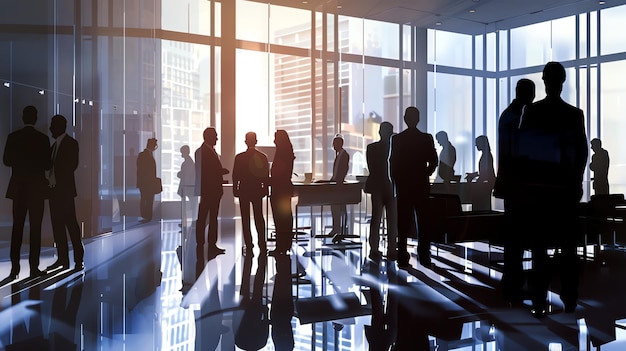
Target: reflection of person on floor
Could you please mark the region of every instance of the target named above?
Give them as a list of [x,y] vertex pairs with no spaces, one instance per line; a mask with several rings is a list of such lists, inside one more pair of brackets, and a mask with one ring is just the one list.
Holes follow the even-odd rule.
[[[434,173],[438,159],[432,135],[421,131],[417,127],[420,117],[419,110],[412,106],[405,109],[404,120],[408,128],[392,137],[390,159],[391,178],[396,192],[398,220],[398,265],[404,268],[409,267],[410,256],[407,250],[407,239],[412,227],[417,225],[418,245],[418,252],[420,263],[425,266],[431,267],[430,250],[430,239],[427,232],[422,230],[426,215],[430,190],[429,177]],[[414,225],[416,213],[418,223]]]
[[158,147],[156,138],[149,138],[147,141],[146,148],[138,154],[137,161],[137,186],[140,192],[140,214],[142,218],[141,222],[143,223],[151,221],[153,216],[153,209],[154,195],[161,191],[155,188],[155,182],[157,181],[156,164],[153,153]]
[[195,163],[194,162],[190,155],[190,148],[188,145],[184,145],[180,148],[181,156],[183,159],[180,170],[177,174],[177,176],[180,180],[177,193],[181,198],[183,205],[188,201],[192,212],[189,217],[187,215],[188,211],[187,207],[183,208],[185,215],[185,220],[182,224],[186,226],[186,218],[197,218],[197,198],[194,194],[194,190],[196,179]]
[[50,146],[48,136],[34,128],[37,120],[37,109],[33,106],[26,106],[23,110],[22,119],[24,124],[23,128],[9,134],[6,141],[3,157],[3,161],[6,166],[11,167],[11,175],[5,197],[12,200],[13,228],[12,226],[10,256],[12,265],[10,275],[6,278],[10,281],[17,279],[20,269],[20,253],[26,216],[28,213],[30,230],[29,237],[29,255],[30,275],[34,277],[44,273],[39,270],[41,237],[41,228],[44,210],[44,200],[47,196],[48,186],[45,171],[51,169]]
[[591,161],[589,165],[590,170],[593,171],[593,187],[595,195],[604,194],[609,194],[608,172],[610,163],[608,151],[602,147],[601,139],[595,138],[591,140],[591,148],[594,153],[591,157]]
[[56,139],[52,147],[51,159],[52,167],[49,173],[50,199],[49,203],[53,234],[58,256],[56,262],[46,269],[51,270],[61,267],[65,269],[69,268],[69,259],[67,233],[72,244],[75,268],[82,269],[83,265],[84,248],[81,239],[80,228],[76,218],[75,199],[77,193],[74,173],[78,166],[79,160],[79,145],[77,141],[66,133],[67,119],[61,115],[54,115],[51,120],[50,130],[52,137]]
[[266,253],[265,222],[263,215],[263,198],[268,195],[269,167],[269,163],[266,155],[256,149],[257,140],[255,132],[247,132],[245,138],[245,142],[247,146],[247,150],[235,156],[232,175],[233,185],[233,193],[235,197],[239,198],[243,237],[247,253],[252,251],[253,246],[250,224],[250,206],[252,205],[255,227],[257,232],[258,244],[262,254]]
[[229,173],[228,169],[223,168],[219,157],[214,148],[218,139],[216,129],[210,126],[204,130],[203,135],[204,142],[195,152],[196,185],[195,190],[195,195],[200,197],[196,227],[196,252],[199,262],[203,254],[203,249],[205,241],[205,233],[208,217],[207,252],[207,258],[212,259],[225,251],[217,246],[218,228],[218,213],[223,192],[222,186],[224,182],[223,175]]
[[[52,303],[49,338],[50,342],[50,350],[76,350],[79,343],[80,337],[76,330],[76,322],[78,311],[82,296],[83,286],[83,282],[78,282],[70,287],[66,286],[55,288]],[[67,301],[68,290],[70,297]]]
[[498,122],[498,170],[493,191],[494,197],[503,199],[505,224],[509,234],[503,237],[504,257],[503,275],[501,280],[504,298],[511,304],[519,305],[522,301],[523,286],[525,282],[522,263],[524,248],[522,244],[524,233],[521,229],[526,220],[520,211],[521,203],[520,198],[521,194],[515,190],[514,180],[517,176],[514,171],[512,161],[517,149],[518,131],[521,116],[526,106],[531,104],[535,97],[535,84],[531,80],[523,78],[516,83],[516,97],[502,113]]
[[271,334],[274,346],[277,351],[289,351],[294,349],[294,337],[291,322],[294,312],[294,308],[292,292],[291,259],[290,255],[280,255],[275,257],[276,265],[276,274],[274,280],[274,286],[272,294],[270,317],[270,321],[272,328]]
[[[333,173],[330,181],[342,186],[348,173],[349,167],[350,156],[347,151],[343,148],[344,142],[343,136],[341,134],[337,134],[334,138],[332,144],[335,151],[335,157],[333,165]],[[327,235],[334,236],[333,241],[337,241],[341,239],[341,236],[345,234],[344,230],[347,220],[346,216],[347,216],[346,204],[331,204],[332,222],[332,231]]]
[[372,211],[372,215],[370,225],[370,235],[369,239],[370,249],[369,257],[375,260],[380,258],[379,246],[380,228],[383,212],[386,212],[388,246],[387,251],[387,258],[394,261],[397,257],[396,247],[397,233],[397,209],[396,200],[389,172],[389,158],[391,139],[393,132],[393,125],[388,122],[382,122],[379,129],[380,141],[369,144],[366,150],[366,157],[369,171],[369,175],[364,188],[364,193],[371,193]]
[[271,188],[270,200],[276,231],[276,248],[272,254],[285,254],[290,250],[293,236],[293,219],[291,203],[291,199],[294,193],[294,189],[291,179],[293,168],[295,158],[292,145],[286,130],[276,130],[274,141],[276,148],[275,153],[270,172],[271,176],[270,180]]
[[372,313],[370,325],[365,325],[364,330],[369,346],[369,351],[388,350],[396,338],[397,326],[398,301],[397,274],[393,265],[385,265],[372,262],[371,264],[364,266],[364,270],[365,276],[371,275],[373,283],[369,288]]
[[439,157],[438,176],[444,183],[448,183],[455,180],[454,168],[456,161],[456,149],[449,140],[448,135],[445,131],[439,131],[435,136],[436,140],[442,147]]
[[[245,255],[240,294],[242,299],[240,305],[243,311],[239,311],[234,317],[235,327],[235,342],[236,346],[244,350],[259,350],[265,346],[267,342],[269,334],[269,327],[268,308],[263,299],[263,289],[265,282],[265,275],[267,264],[267,255],[259,255],[257,263],[257,270],[254,279],[252,291],[250,291],[252,260],[254,255]],[[238,325],[235,323],[239,321]]]
[[517,185],[523,196],[523,205],[531,228],[527,231],[532,252],[532,269],[529,276],[533,307],[531,313],[539,319],[546,314],[546,299],[551,276],[547,249],[556,248],[555,258],[557,262],[561,280],[561,289],[560,296],[566,312],[575,312],[578,296],[578,284],[580,265],[577,249],[581,234],[578,223],[578,213],[579,203],[583,193],[582,182],[588,156],[588,146],[586,137],[584,116],[581,110],[563,101],[560,96],[566,77],[565,68],[559,62],[550,62],[544,66],[543,76],[547,97],[535,103],[527,108],[520,124],[519,148],[523,151],[515,164],[522,174]]

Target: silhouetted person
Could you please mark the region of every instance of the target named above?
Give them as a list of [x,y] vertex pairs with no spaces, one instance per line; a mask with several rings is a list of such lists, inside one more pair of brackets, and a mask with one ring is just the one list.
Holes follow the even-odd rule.
[[519,172],[523,175],[517,185],[522,194],[528,222],[532,225],[528,232],[532,254],[532,269],[529,276],[533,306],[532,314],[539,319],[545,315],[547,292],[551,277],[547,252],[547,248],[557,248],[555,254],[561,278],[561,288],[560,297],[567,312],[573,312],[576,306],[578,297],[579,262],[577,251],[580,233],[578,222],[578,213],[579,203],[583,193],[582,185],[583,173],[587,163],[588,151],[583,111],[564,102],[560,96],[566,77],[565,68],[559,62],[550,62],[544,66],[543,76],[547,97],[528,107],[522,117],[520,128],[520,156],[516,162]]
[[371,277],[371,285],[369,285],[369,301],[371,305],[372,312],[370,325],[365,325],[364,328],[365,335],[369,345],[369,351],[389,350],[389,348],[394,342],[396,338],[397,329],[398,299],[399,291],[397,283],[397,275],[394,271],[393,265],[379,264],[375,261],[370,264],[364,266],[364,275]]
[[52,146],[51,157],[52,167],[49,173],[50,196],[49,200],[50,214],[54,239],[57,250],[57,260],[46,270],[53,270],[59,268],[68,269],[69,264],[68,234],[72,244],[75,269],[83,269],[84,248],[81,238],[80,227],[76,218],[75,199],[77,195],[74,174],[79,162],[79,145],[77,141],[66,133],[67,121],[63,115],[56,115],[51,118],[50,131],[55,141]]
[[292,292],[291,259],[289,255],[280,255],[275,257],[276,269],[276,274],[274,278],[274,284],[269,315],[272,328],[271,334],[275,350],[280,351],[289,351],[294,349],[294,337],[291,322],[294,312],[294,306]]
[[516,97],[502,113],[498,122],[498,170],[493,192],[494,197],[503,199],[505,220],[505,230],[503,230],[504,264],[503,268],[502,285],[504,298],[514,305],[522,304],[523,286],[525,282],[522,263],[524,248],[522,244],[523,238],[528,234],[521,230],[522,224],[526,222],[522,208],[521,193],[515,188],[517,183],[517,175],[514,170],[514,158],[517,154],[518,134],[520,118],[526,106],[531,104],[535,97],[535,84],[531,80],[523,78],[516,83]]
[[154,196],[162,190],[156,189],[155,185],[157,181],[156,164],[153,153],[158,147],[156,138],[149,138],[147,141],[146,148],[137,155],[137,186],[140,191],[140,214],[142,218],[140,222],[144,223],[152,220],[153,214],[153,208]]
[[444,183],[448,183],[452,181],[456,180],[454,172],[454,168],[456,161],[456,149],[449,140],[448,135],[445,131],[439,131],[435,136],[436,140],[442,147],[439,157],[438,175]]
[[393,260],[397,259],[397,205],[389,170],[389,160],[391,140],[393,133],[393,125],[388,122],[381,122],[379,130],[380,140],[368,145],[366,151],[366,156],[369,173],[364,189],[365,192],[371,194],[372,209],[372,215],[370,225],[370,234],[369,239],[370,249],[369,258],[376,260],[380,258],[379,244],[380,228],[383,212],[386,212],[388,246],[387,251],[387,255],[388,259]]
[[478,182],[484,182],[491,183],[495,182],[495,172],[493,162],[493,157],[491,151],[490,145],[488,139],[485,135],[480,135],[475,140],[475,145],[477,150],[481,151],[481,155],[479,161],[479,168],[478,172],[466,173],[466,180],[469,182],[475,181]]
[[608,172],[610,161],[608,151],[602,147],[602,143],[600,139],[595,138],[591,140],[591,148],[594,153],[591,157],[591,161],[589,165],[590,170],[594,172],[593,177],[593,187],[595,195],[604,194],[609,194]]
[[269,333],[269,318],[267,305],[263,302],[263,289],[265,281],[265,274],[267,266],[267,255],[260,255],[257,262],[257,268],[256,273],[253,279],[253,284],[252,293],[250,290],[252,261],[253,255],[245,255],[244,264],[240,293],[242,300],[239,306],[244,310],[234,316],[235,322],[240,315],[239,324],[235,333],[235,345],[243,350],[259,350],[267,344]]
[[474,182],[471,187],[472,201],[472,210],[477,211],[486,211],[491,210],[491,195],[496,176],[493,163],[493,158],[489,142],[487,136],[482,135],[475,138],[475,147],[482,153],[479,159],[478,172],[466,173],[466,180],[469,182]]
[[22,118],[25,127],[9,134],[5,146],[3,157],[4,164],[12,169],[6,196],[13,201],[12,209],[13,219],[10,254],[12,265],[11,271],[7,279],[12,280],[17,279],[20,269],[20,252],[26,215],[28,214],[30,231],[29,235],[30,243],[29,257],[30,275],[34,277],[43,274],[39,269],[41,238],[41,230],[44,208],[44,200],[47,196],[48,184],[45,171],[51,169],[50,150],[50,145],[48,137],[34,127],[37,120],[37,109],[33,106],[27,106],[23,109]]
[[[398,266],[403,267],[408,267],[410,258],[407,248],[407,239],[412,227],[417,226],[419,260],[421,264],[427,266],[431,266],[430,251],[430,239],[423,229],[423,223],[426,219],[426,212],[430,190],[429,178],[435,170],[438,159],[432,135],[421,131],[416,128],[420,118],[419,110],[412,106],[405,109],[404,120],[408,128],[391,138],[390,164],[391,176],[397,200],[398,226]],[[415,217],[417,213],[417,224],[415,224]]]
[[[344,142],[343,136],[341,134],[337,134],[333,139],[332,143],[335,153],[335,157],[333,165],[333,172],[330,181],[335,182],[338,186],[343,184],[348,173],[349,168],[350,156],[347,151],[343,148]],[[331,204],[332,224],[332,229],[329,235],[333,236],[333,242],[339,242],[344,234],[344,230],[347,222],[347,215],[346,204]]]
[[263,198],[269,194],[268,190],[269,172],[269,163],[266,155],[256,149],[257,140],[255,132],[247,132],[245,138],[245,142],[247,146],[247,150],[235,156],[232,175],[234,196],[239,198],[244,243],[246,247],[246,251],[250,252],[254,246],[252,240],[250,224],[250,206],[252,205],[255,226],[257,233],[258,244],[263,255],[266,251],[266,244],[265,221],[263,215]]
[[229,173],[228,169],[223,168],[219,157],[214,148],[218,139],[216,129],[210,126],[204,130],[203,135],[204,142],[195,152],[196,186],[195,191],[195,195],[200,196],[196,226],[196,252],[198,257],[202,256],[205,239],[205,231],[208,217],[207,250],[207,258],[210,259],[224,253],[223,249],[217,247],[218,225],[218,215],[220,203],[223,193],[223,175]]
[[[180,148],[181,156],[183,159],[180,170],[177,174],[177,176],[180,180],[177,193],[181,198],[183,205],[187,205],[185,201],[189,201],[192,211],[191,218],[197,218],[196,211],[197,213],[197,198],[194,194],[194,190],[196,182],[196,173],[194,161],[190,155],[190,148],[188,145],[184,145]],[[187,206],[183,208],[185,215],[182,225],[186,225],[187,218]]]
[[274,142],[276,146],[275,153],[270,172],[270,180],[271,190],[270,201],[275,225],[276,235],[276,248],[273,253],[276,254],[285,254],[290,250],[293,236],[293,217],[291,203],[291,199],[294,193],[294,189],[291,179],[295,157],[292,145],[286,130],[277,130],[275,133]]

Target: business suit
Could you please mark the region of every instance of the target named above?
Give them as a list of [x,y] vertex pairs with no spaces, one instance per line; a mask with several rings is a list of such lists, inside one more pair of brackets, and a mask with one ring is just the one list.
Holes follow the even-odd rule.
[[366,151],[366,157],[369,173],[363,192],[371,194],[372,210],[372,215],[370,225],[370,235],[369,239],[370,249],[370,258],[375,258],[378,254],[380,225],[383,215],[383,210],[386,211],[388,250],[387,255],[389,260],[396,258],[397,222],[397,205],[389,170],[389,156],[391,144],[390,136],[385,140],[381,140],[368,145]]
[[265,223],[263,215],[262,203],[262,199],[269,194],[268,190],[269,172],[269,163],[266,155],[253,147],[249,147],[245,152],[240,153],[235,156],[232,175],[234,196],[239,198],[243,237],[247,251],[253,248],[250,224],[250,205],[252,205],[255,225],[257,233],[259,246],[262,251],[266,251],[265,228]]
[[198,212],[198,217],[196,225],[196,243],[200,254],[205,241],[205,229],[208,216],[208,233],[207,238],[209,257],[217,247],[218,223],[218,215],[220,203],[223,193],[222,187],[224,170],[218,156],[213,147],[205,142],[195,151],[196,187],[195,195],[200,196]]
[[51,154],[52,166],[50,178],[54,180],[54,184],[51,184],[49,204],[54,239],[56,244],[58,255],[58,263],[67,266],[69,261],[68,252],[68,242],[66,234],[66,229],[73,247],[74,253],[74,261],[79,268],[83,265],[84,249],[81,239],[81,234],[79,225],[76,218],[75,201],[77,194],[74,173],[78,166],[79,160],[79,144],[75,139],[65,133],[58,137],[53,145]]
[[155,192],[154,191],[154,184],[157,177],[156,174],[156,162],[153,155],[153,151],[147,148],[138,154],[137,161],[137,186],[140,191],[140,214],[144,221],[148,221],[152,220],[153,214],[153,205]]
[[39,265],[41,241],[41,228],[44,209],[44,200],[47,196],[48,183],[44,172],[51,167],[49,138],[44,134],[35,129],[33,125],[26,125],[25,127],[8,135],[3,156],[3,161],[6,166],[11,167],[12,171],[7,191],[6,197],[13,200],[13,223],[10,254],[12,265],[11,276],[16,276],[20,269],[20,252],[26,215],[29,214],[30,236],[30,248],[29,261],[31,273],[39,273],[38,265]]
[[421,131],[414,127],[410,127],[392,137],[390,159],[391,178],[396,192],[398,215],[398,264],[402,266],[408,266],[410,257],[407,248],[407,237],[413,226],[411,222],[415,220],[414,214],[417,214],[418,243],[419,260],[424,265],[430,265],[430,239],[428,235],[423,229],[423,223],[426,219],[425,213],[430,192],[429,176],[435,171],[438,159],[432,135]]
[[560,248],[559,267],[562,288],[560,295],[567,311],[573,311],[578,297],[578,285],[579,265],[576,248],[581,236],[578,223],[578,206],[583,193],[582,182],[588,156],[585,122],[582,110],[568,104],[557,95],[550,95],[528,107],[522,117],[520,128],[520,149],[537,149],[539,145],[553,145],[520,155],[520,161],[516,162],[516,173],[522,175],[517,185],[523,195],[522,200],[527,219],[532,218],[528,232],[527,245],[533,250],[533,268],[529,276],[534,311],[543,309],[550,281],[547,248]]

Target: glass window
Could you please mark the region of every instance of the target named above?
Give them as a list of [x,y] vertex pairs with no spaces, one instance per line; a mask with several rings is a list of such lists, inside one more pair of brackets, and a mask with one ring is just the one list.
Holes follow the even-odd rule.
[[483,70],[484,68],[483,52],[484,48],[484,35],[478,35],[474,37],[475,39],[475,64],[474,62],[475,69],[479,70]]
[[210,1],[202,0],[163,0],[161,3],[161,12],[167,15],[161,16],[162,29],[188,33],[210,35],[211,16],[210,11]]
[[602,64],[601,69],[601,114],[600,119],[601,123],[600,136],[603,146],[609,153],[610,157],[609,180],[611,193],[622,193],[626,192],[626,185],[624,181],[626,178],[626,146],[624,140],[624,132],[626,129],[626,119],[624,119],[624,96],[626,96],[626,80],[623,79],[623,74],[626,70],[626,61],[625,60]]
[[552,44],[551,42],[552,52],[551,60],[562,62],[575,59],[576,57],[576,36],[572,34],[576,32],[576,16],[571,16],[551,21],[552,29]]
[[488,33],[486,36],[486,59],[485,57],[486,65],[486,70],[494,72],[496,71],[496,33]]
[[338,16],[339,26],[338,31],[339,39],[339,52],[360,55],[364,54],[363,47],[364,40],[363,29],[364,24],[362,19],[344,16]]
[[402,29],[403,55],[402,56],[404,61],[410,61],[412,56],[412,47],[411,43],[412,33],[412,28],[414,28],[410,25],[404,25],[403,24]]
[[551,59],[551,50],[550,35],[546,34],[551,32],[551,27],[550,22],[543,22],[523,27],[515,28],[510,31],[511,35],[511,47],[510,51],[511,55],[511,69],[521,68],[525,67],[543,65]]
[[441,31],[432,30],[428,29],[428,63],[455,67],[471,69],[473,57],[467,54],[472,52],[472,36],[470,35]]
[[271,43],[288,46],[299,47],[309,49],[311,46],[311,12],[307,10],[298,9],[281,6],[270,5],[269,11],[271,20],[269,22],[271,35],[270,36]]
[[508,51],[509,47],[508,42],[508,31],[504,30],[499,32],[499,62],[499,70],[502,71],[508,70],[509,63],[508,60]]
[[624,25],[624,20],[626,17],[626,5],[622,5],[606,9],[600,10],[601,50],[601,54],[604,55],[626,51],[626,40],[624,40],[624,35],[623,31]]
[[364,55],[369,56],[392,59],[399,59],[400,55],[399,48],[400,36],[400,28],[399,24],[370,20],[363,20],[364,32]]
[[236,38],[239,40],[244,40],[267,43],[269,38],[269,8],[268,4],[261,3],[253,1],[237,0],[236,7]]
[[[235,147],[236,153],[242,152],[246,150],[245,139],[245,133],[252,131],[256,133],[259,145],[271,145],[273,139],[269,139],[270,131],[270,127],[269,115],[270,117],[269,94],[270,85],[269,78],[269,54],[265,52],[261,52],[239,49],[236,53],[236,109],[237,113],[236,122],[236,130]],[[273,137],[273,130],[270,135]]]

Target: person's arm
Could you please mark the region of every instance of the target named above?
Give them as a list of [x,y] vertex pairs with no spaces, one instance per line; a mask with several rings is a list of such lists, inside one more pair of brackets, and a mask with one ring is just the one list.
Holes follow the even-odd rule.
[[235,197],[239,197],[239,193],[240,171],[239,169],[240,167],[239,163],[241,162],[241,155],[236,155],[234,161],[232,173],[233,191],[233,196]]
[[429,176],[432,175],[437,167],[438,162],[438,158],[436,150],[434,145],[434,141],[432,135],[429,134],[428,137],[429,141],[428,142],[427,158],[428,165],[427,166],[427,172]]

